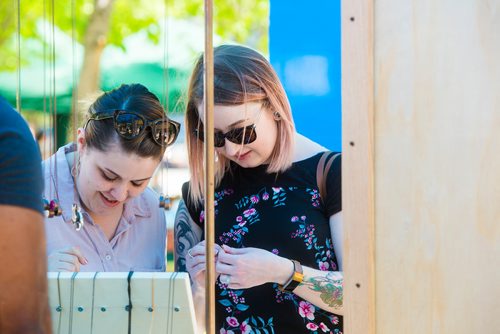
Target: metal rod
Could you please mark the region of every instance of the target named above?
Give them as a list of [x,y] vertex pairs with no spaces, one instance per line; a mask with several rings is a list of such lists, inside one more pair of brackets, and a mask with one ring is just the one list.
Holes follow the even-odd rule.
[[205,321],[207,334],[215,334],[215,272],[214,249],[214,221],[215,217],[214,212],[214,126],[213,119],[214,97],[213,39],[213,0],[204,0],[205,26],[204,69],[204,116],[205,114],[204,129],[205,133],[204,150],[205,165],[206,169],[204,174],[205,178],[205,200],[204,204],[205,216],[206,259],[206,270],[205,283],[206,290]]

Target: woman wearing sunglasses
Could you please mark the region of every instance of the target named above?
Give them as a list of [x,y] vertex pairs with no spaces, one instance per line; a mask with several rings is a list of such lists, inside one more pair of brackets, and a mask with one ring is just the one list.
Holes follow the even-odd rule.
[[[157,97],[140,84],[132,84],[119,87],[102,95],[89,107],[84,127],[77,130],[77,143],[71,143],[59,149],[56,154],[43,163],[45,179],[45,199],[49,201],[55,198],[59,199],[59,206],[63,215],[45,219],[49,271],[165,271],[166,222],[163,209],[159,208],[159,197],[148,185],[165,152],[166,147],[174,142],[179,131],[179,124],[168,119]],[[78,230],[74,228],[72,207],[75,202],[79,206],[84,225]]]
[[[320,199],[316,175],[317,167],[325,148],[296,133],[286,94],[276,74],[267,60],[254,50],[241,46],[225,46],[214,48],[214,115],[215,137],[215,209],[216,297],[216,325],[220,333],[342,333],[342,269],[341,167],[340,156],[334,159],[326,178],[327,197]],[[203,192],[203,119],[203,57],[196,62],[189,88],[186,115],[186,122],[191,180],[183,186],[183,198],[177,214],[175,228],[176,268],[190,273],[198,320],[201,329],[204,325],[204,290],[205,266]]]

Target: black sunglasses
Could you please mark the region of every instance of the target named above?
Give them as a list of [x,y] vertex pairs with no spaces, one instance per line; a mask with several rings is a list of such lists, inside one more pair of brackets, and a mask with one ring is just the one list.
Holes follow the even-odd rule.
[[[237,128],[231,130],[225,133],[218,131],[214,131],[214,146],[219,148],[225,146],[225,139],[227,139],[231,142],[237,144],[249,144],[253,142],[257,139],[257,135],[255,131],[256,124],[252,124],[245,127]],[[202,141],[204,141],[204,132],[202,127],[203,125],[199,128],[194,130],[194,134]]]
[[180,131],[180,123],[174,121],[167,118],[167,117],[149,121],[144,118],[144,116],[134,112],[122,110],[114,110],[112,114],[106,113],[92,114],[85,125],[85,129],[91,120],[96,121],[108,119],[113,119],[115,131],[121,136],[126,139],[132,139],[140,135],[146,128],[150,127],[153,140],[160,146],[168,146],[174,143]]

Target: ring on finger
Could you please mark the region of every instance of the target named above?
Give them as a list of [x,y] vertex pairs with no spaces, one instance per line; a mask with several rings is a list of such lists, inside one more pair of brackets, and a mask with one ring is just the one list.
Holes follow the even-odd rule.
[[192,250],[193,249],[189,249],[187,253],[191,259],[194,259],[194,257],[191,252]]

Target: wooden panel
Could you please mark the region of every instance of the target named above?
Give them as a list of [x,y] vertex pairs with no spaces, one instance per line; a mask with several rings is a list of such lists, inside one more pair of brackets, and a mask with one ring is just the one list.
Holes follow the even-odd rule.
[[[120,333],[129,333],[129,312],[125,309],[129,302],[127,273],[84,273],[49,273],[49,303],[52,315],[53,333],[91,334]],[[130,294],[132,302],[132,309],[130,327],[131,333],[195,333],[195,326],[194,309],[188,275],[184,273],[153,273],[134,272],[130,284]]]
[[375,159],[376,285],[377,333],[500,333],[500,273],[498,266],[500,251],[500,2],[495,0],[441,0],[380,0],[375,2]]
[[88,298],[93,295],[93,288],[94,290],[93,281],[94,273],[78,273],[78,279],[74,279],[72,283],[70,282],[70,292],[73,297],[71,305],[73,318],[70,322],[70,329],[69,333],[90,333],[91,329],[92,309],[94,305],[92,305],[92,298]]
[[[123,272],[121,273],[99,273],[95,281],[95,287],[94,294],[89,296],[94,302],[92,332],[95,333],[111,333],[124,334],[128,332],[128,313],[125,308],[129,303],[127,290],[128,286],[127,279],[128,273]],[[147,293],[145,290],[143,293]]]
[[371,0],[343,0],[342,5],[342,96],[343,158],[342,175],[343,195],[343,211],[345,242],[344,258],[343,262],[345,278],[344,287],[345,295],[344,302],[345,308],[344,325],[346,334],[370,334],[375,332],[374,285],[374,196],[373,190],[374,174],[373,149],[374,151],[373,110],[373,5]]

